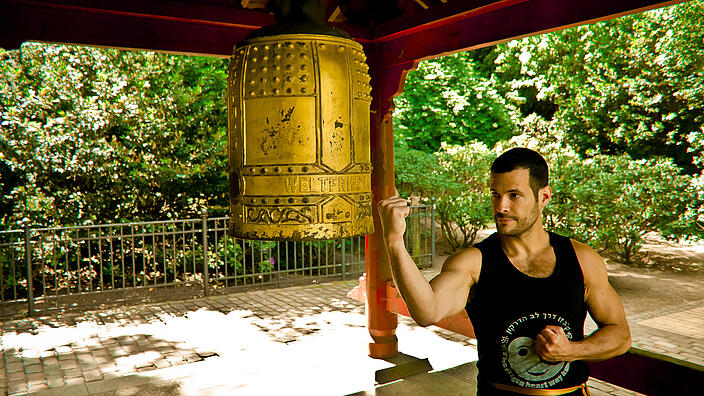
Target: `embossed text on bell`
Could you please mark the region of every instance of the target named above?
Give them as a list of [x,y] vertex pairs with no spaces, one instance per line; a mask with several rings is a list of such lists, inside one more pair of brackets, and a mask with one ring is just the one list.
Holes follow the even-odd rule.
[[276,34],[247,39],[234,50],[228,80],[229,154],[230,166],[230,232],[232,236],[254,239],[285,240],[333,239],[373,233],[370,153],[369,142],[369,108],[371,100],[368,70],[361,45],[350,39],[322,34]]

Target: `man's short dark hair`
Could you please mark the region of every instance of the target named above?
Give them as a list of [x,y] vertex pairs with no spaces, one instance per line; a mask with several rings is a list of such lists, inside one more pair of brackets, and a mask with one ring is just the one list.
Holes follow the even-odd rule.
[[530,186],[536,196],[540,189],[548,185],[548,177],[549,173],[547,163],[541,155],[533,150],[521,147],[516,147],[505,152],[495,159],[491,167],[491,174],[510,172],[517,169],[529,169],[529,180]]

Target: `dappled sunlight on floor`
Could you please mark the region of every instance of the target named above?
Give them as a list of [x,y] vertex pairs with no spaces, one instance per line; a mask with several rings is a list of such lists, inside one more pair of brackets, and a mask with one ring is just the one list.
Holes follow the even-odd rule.
[[[12,391],[59,391],[74,394],[135,394],[141,389],[150,389],[149,394],[189,395],[234,393],[249,395],[284,393],[320,395],[347,394],[375,388],[375,371],[392,366],[390,362],[367,356],[369,338],[363,304],[344,296],[355,282],[215,296],[203,299],[178,301],[59,316],[4,322],[0,337]],[[400,351],[408,355],[428,359],[435,370],[443,370],[476,360],[476,351],[471,345],[454,343],[439,328],[420,328],[407,318],[400,318],[398,332]]]

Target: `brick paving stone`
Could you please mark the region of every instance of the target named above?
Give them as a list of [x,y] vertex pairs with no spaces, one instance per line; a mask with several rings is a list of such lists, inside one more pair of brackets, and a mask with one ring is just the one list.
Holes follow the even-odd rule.
[[17,363],[21,363],[22,361],[21,359],[16,356],[12,355],[6,355],[5,358],[5,362],[6,364]]
[[53,375],[58,375],[63,376],[63,370],[57,365],[55,366],[51,366],[45,367],[43,372],[48,376]]
[[8,395],[21,394],[26,393],[27,391],[27,384],[23,381],[18,382],[14,381],[16,382],[8,382],[7,391]]
[[123,348],[119,347],[111,347],[108,352],[110,356],[115,357],[113,358],[119,357],[126,356],[129,354]]
[[61,360],[59,365],[63,370],[74,369],[78,367],[78,362],[75,360]]
[[118,366],[114,363],[110,363],[106,364],[102,364],[98,366],[98,370],[104,375],[110,373],[114,373],[120,371]]
[[18,371],[16,372],[8,373],[7,378],[8,381],[25,381],[26,379],[26,374],[22,371]]
[[101,348],[103,349],[99,349],[92,351],[92,354],[97,358],[98,356],[107,357],[109,356],[109,352],[107,349]]
[[83,372],[83,378],[84,376],[86,382],[90,382],[99,380],[103,379],[103,376],[98,368],[86,371]]
[[163,354],[165,354],[170,353],[175,351],[175,349],[173,346],[169,345],[163,345],[165,346],[160,346],[155,349]]
[[64,353],[59,355],[58,358],[61,361],[75,361],[76,359],[76,358],[75,354],[71,352],[72,353]]
[[154,365],[159,369],[170,367],[171,367],[171,363],[166,359],[158,359],[158,360],[154,362]]
[[98,364],[103,364],[109,362],[110,360],[107,356],[97,355],[99,356],[94,356],[94,361]]
[[76,385],[81,384],[85,384],[85,381],[83,377],[79,376],[79,377],[66,378],[65,380],[66,386]]
[[72,344],[72,351],[78,355],[83,354],[87,354],[91,352],[87,345],[83,344],[84,343],[81,343],[77,344]]
[[32,383],[43,382],[45,381],[46,377],[44,372],[38,372],[34,373],[31,373],[27,374],[27,379],[28,383]]
[[137,368],[137,372],[141,372],[152,371],[156,369],[156,367],[152,364],[150,365],[139,367]]
[[68,354],[73,352],[70,346],[64,345],[60,346],[55,347],[55,351],[59,354]]
[[84,372],[90,370],[96,369],[100,366],[96,362],[88,363],[81,362],[78,367]]
[[165,355],[166,359],[173,364],[174,363],[181,362],[185,361],[185,358],[181,353],[177,352],[173,352],[175,353],[170,353]]
[[47,389],[48,389],[48,385],[46,383],[42,382],[43,383],[33,384],[29,384],[28,387],[28,392],[32,393],[41,391]]
[[63,377],[61,376],[47,376],[47,386],[50,388],[56,388],[64,386],[65,382]]
[[82,353],[77,356],[78,360],[81,364],[87,364],[94,363],[96,362],[95,357],[93,354],[89,353]]
[[72,369],[68,369],[64,370],[64,377],[68,379],[82,377],[82,372],[80,368],[70,368]]
[[197,362],[203,360],[203,359],[201,356],[196,353],[188,353],[190,354],[186,355],[186,360],[189,362]]

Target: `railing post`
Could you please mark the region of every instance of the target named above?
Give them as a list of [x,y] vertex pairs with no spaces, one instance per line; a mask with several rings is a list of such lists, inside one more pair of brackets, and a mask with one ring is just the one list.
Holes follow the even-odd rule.
[[205,297],[209,296],[209,276],[208,253],[208,235],[207,237],[208,228],[207,224],[208,218],[207,208],[202,210],[202,238],[203,260],[203,271],[204,293]]
[[33,277],[31,265],[30,235],[30,228],[26,223],[24,228],[25,250],[25,262],[27,278],[27,284],[28,316],[32,317],[34,313],[33,281]]
[[435,198],[432,198],[431,220],[431,226],[430,224],[431,232],[431,267],[433,264],[435,253],[435,213],[436,207]]
[[346,239],[343,239],[341,240],[342,244],[342,280],[345,280],[346,278],[346,264],[345,260],[346,252]]

